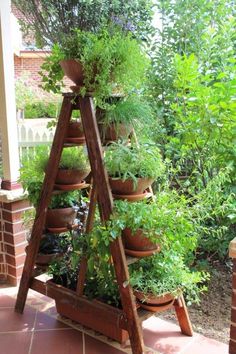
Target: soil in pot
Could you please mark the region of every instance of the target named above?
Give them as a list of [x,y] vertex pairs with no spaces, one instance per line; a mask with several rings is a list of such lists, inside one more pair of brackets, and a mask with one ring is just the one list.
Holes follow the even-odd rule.
[[143,194],[145,190],[149,187],[150,187],[154,180],[155,179],[149,178],[137,178],[136,181],[136,185],[132,179],[128,179],[124,181],[120,179],[113,178],[109,178],[109,181],[112,192],[116,195],[132,195]]
[[67,228],[72,226],[76,217],[76,211],[72,208],[62,208],[58,209],[48,209],[46,217],[46,221],[45,224],[46,228],[54,229]]
[[88,170],[81,170],[63,169],[59,169],[57,174],[55,182],[56,184],[67,185],[80,184],[83,179],[87,177],[90,171]]
[[125,249],[125,253],[128,255],[138,257],[142,257],[149,256],[156,252],[160,251],[160,246],[155,244],[148,239],[148,238],[143,235],[143,230],[139,229],[133,234],[131,229],[129,228],[125,228],[122,232],[122,238],[124,245]]

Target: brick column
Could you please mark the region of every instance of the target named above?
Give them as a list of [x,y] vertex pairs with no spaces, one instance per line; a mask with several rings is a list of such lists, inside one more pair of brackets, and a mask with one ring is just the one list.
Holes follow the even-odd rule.
[[[20,199],[19,196],[11,198],[9,198],[14,200],[9,200],[6,195],[6,190],[4,197],[0,195],[0,265],[0,281],[3,282],[9,283],[13,285],[17,285],[19,281],[21,276],[25,258],[26,235],[26,231],[23,224],[22,220],[23,212],[29,208],[29,203],[27,199]],[[8,197],[12,195],[14,191],[10,191],[12,192],[8,192]]]
[[230,338],[229,347],[229,353],[232,354],[236,354],[236,238],[235,238],[230,242],[229,249],[229,257],[231,257],[233,262],[233,266],[232,287],[232,296],[231,315]]

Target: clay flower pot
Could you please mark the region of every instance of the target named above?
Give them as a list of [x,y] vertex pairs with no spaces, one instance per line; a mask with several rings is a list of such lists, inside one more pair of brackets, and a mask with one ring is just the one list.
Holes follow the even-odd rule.
[[83,170],[65,169],[59,169],[57,174],[55,182],[56,184],[65,185],[73,185],[81,183],[82,180],[87,177],[90,171],[88,170]]
[[144,294],[140,291],[134,290],[134,294],[138,300],[139,305],[143,308],[150,311],[155,312],[160,312],[165,310],[172,306],[175,300],[175,296],[170,293],[166,293],[156,296],[152,294]]
[[65,228],[65,229],[72,226],[76,217],[76,211],[71,207],[67,208],[51,209],[50,210],[49,208],[47,212],[45,226],[49,229]]
[[68,130],[67,133],[67,137],[72,138],[80,138],[84,137],[85,138],[83,130],[82,122],[80,121],[71,121],[69,124]]
[[143,194],[146,189],[153,183],[154,179],[150,178],[137,178],[136,183],[136,185],[131,178],[124,181],[120,179],[113,178],[109,178],[109,181],[111,189],[113,194],[118,195],[134,195]]
[[67,132],[67,136],[65,140],[66,143],[74,143],[79,145],[83,145],[85,142],[85,136],[83,130],[82,122],[80,121],[70,121],[69,124]]
[[122,232],[122,238],[124,245],[126,254],[129,255],[137,257],[142,257],[149,256],[156,252],[160,251],[160,246],[155,244],[148,239],[148,238],[143,235],[143,229],[139,229],[134,233],[131,232],[133,231],[129,228],[125,228]]
[[129,136],[133,129],[131,125],[121,124],[116,124],[112,123],[109,125],[105,127],[103,123],[98,123],[99,130],[102,142],[107,143],[114,141],[118,141],[120,139],[128,139]]
[[83,68],[81,63],[74,59],[68,59],[60,62],[60,65],[63,70],[64,74],[76,84],[76,86],[83,86],[84,77]]

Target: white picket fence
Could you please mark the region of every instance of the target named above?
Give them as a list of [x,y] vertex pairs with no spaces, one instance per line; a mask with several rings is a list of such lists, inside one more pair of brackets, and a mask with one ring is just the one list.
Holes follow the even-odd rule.
[[35,146],[51,143],[53,139],[55,129],[51,130],[47,129],[47,125],[52,119],[41,118],[43,119],[26,119],[18,121],[18,132],[19,150],[20,158],[30,156],[35,152]]

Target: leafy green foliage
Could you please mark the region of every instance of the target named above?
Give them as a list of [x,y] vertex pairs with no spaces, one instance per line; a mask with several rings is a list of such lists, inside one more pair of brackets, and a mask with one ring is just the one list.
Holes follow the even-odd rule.
[[198,234],[198,226],[197,222],[194,218],[195,215],[188,206],[188,199],[183,196],[179,196],[175,191],[166,191],[159,192],[154,201],[149,202],[143,201],[131,203],[127,201],[116,201],[114,212],[109,225],[109,231],[113,239],[114,238],[119,237],[124,228],[130,228],[134,233],[139,229],[143,229],[143,234],[153,242],[165,247],[170,248],[186,256],[189,252],[193,252],[197,246]]
[[59,165],[59,168],[66,169],[71,169],[84,170],[88,170],[89,168],[89,164],[87,155],[86,155],[83,147],[82,146],[80,147],[69,147],[65,149],[63,149]]
[[147,296],[151,294],[154,296],[158,296],[167,293],[172,293],[176,298],[181,290],[185,293],[188,304],[192,302],[200,303],[199,294],[207,289],[205,286],[198,285],[209,277],[206,273],[195,272],[191,272],[188,267],[184,263],[183,258],[177,253],[172,250],[168,251],[162,251],[158,254],[140,260],[136,263],[130,266],[130,283],[134,289],[142,292]]
[[84,95],[87,90],[93,92],[98,104],[102,105],[103,99],[110,96],[113,91],[122,89],[124,92],[128,92],[132,89],[136,88],[140,88],[145,80],[145,70],[148,65],[148,58],[143,52],[138,42],[134,39],[129,34],[125,34],[115,28],[108,31],[104,30],[97,34],[75,30],[71,35],[66,37],[62,43],[53,45],[51,56],[47,57],[42,67],[41,75],[44,89],[48,91],[58,92],[62,84],[63,73],[59,63],[61,60],[70,59],[74,59],[78,61],[82,64],[84,73],[84,87],[80,90]]
[[128,2],[123,0],[110,1],[110,0],[89,1],[79,0],[66,0],[60,3],[60,7],[57,0],[40,0],[40,6],[33,0],[13,0],[13,4],[22,12],[25,17],[21,22],[22,27],[26,35],[29,31],[33,31],[36,43],[40,48],[45,45],[51,46],[53,43],[60,42],[63,35],[70,35],[75,28],[86,31],[91,31],[95,33],[105,26],[110,22],[117,24],[124,31],[132,31],[136,37],[146,38],[151,28],[152,12],[152,1],[148,0],[132,0]]
[[106,126],[112,123],[117,124],[122,123],[136,125],[144,122],[147,123],[152,120],[153,114],[152,109],[148,103],[141,97],[133,95],[123,99],[119,100],[116,104],[112,104],[106,108],[105,116],[103,121]]
[[53,102],[49,102],[40,101],[33,103],[29,103],[25,105],[24,112],[24,116],[26,119],[29,118],[54,118],[58,116],[59,108],[60,108],[58,104]]
[[165,169],[164,165],[162,161],[159,149],[154,146],[149,145],[145,145],[137,146],[133,144],[132,146],[125,146],[119,143],[113,143],[107,148],[105,156],[105,165],[107,169],[109,176],[115,178],[119,178],[123,180],[130,178],[136,181],[136,178],[141,177],[153,178],[156,179],[163,176]]
[[[19,180],[22,185],[24,190],[28,192],[28,200],[32,203],[34,207],[37,207],[40,197],[44,177],[44,173],[48,159],[48,146],[38,146],[34,155],[30,158],[25,159],[22,161],[22,165],[20,169],[20,176]],[[77,204],[80,195],[79,191],[74,191],[53,195],[49,207],[50,208],[56,208],[71,207]]]

